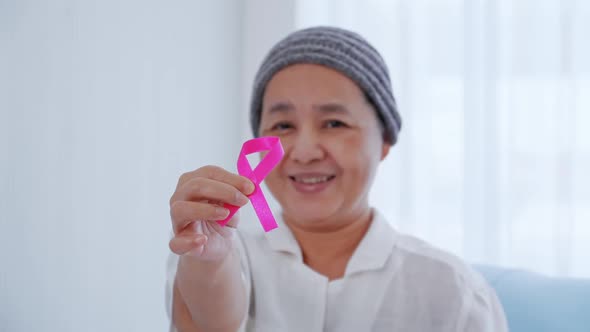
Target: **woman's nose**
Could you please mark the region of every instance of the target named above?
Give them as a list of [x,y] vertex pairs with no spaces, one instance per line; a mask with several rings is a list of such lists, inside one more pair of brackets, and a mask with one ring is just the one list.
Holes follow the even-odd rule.
[[321,160],[325,157],[325,152],[321,144],[320,139],[318,135],[309,131],[301,131],[294,138],[291,143],[290,154],[290,158],[297,163],[304,164],[308,164],[317,161]]

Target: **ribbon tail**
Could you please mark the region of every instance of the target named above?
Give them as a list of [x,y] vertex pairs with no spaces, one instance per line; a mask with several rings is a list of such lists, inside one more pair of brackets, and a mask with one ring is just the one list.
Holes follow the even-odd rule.
[[237,206],[231,205],[226,203],[225,202],[223,207],[229,210],[230,212],[228,216],[223,220],[219,220],[217,221],[219,225],[224,226],[229,222],[229,221],[235,214],[238,211],[239,207]]
[[255,193],[249,196],[253,207],[260,221],[265,232],[268,232],[278,227],[277,223],[265,198],[262,192],[261,188],[257,187]]

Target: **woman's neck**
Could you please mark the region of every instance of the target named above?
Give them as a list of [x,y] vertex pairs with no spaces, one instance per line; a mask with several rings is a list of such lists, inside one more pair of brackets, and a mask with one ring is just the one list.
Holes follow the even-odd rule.
[[321,222],[325,224],[333,225],[333,227],[325,228],[320,231],[311,227],[309,227],[285,220],[289,226],[301,249],[304,263],[317,272],[327,277],[331,280],[338,279],[344,276],[347,264],[362,239],[366,233],[371,223],[373,213],[369,207],[360,213],[352,215],[348,217],[340,217],[332,222]]

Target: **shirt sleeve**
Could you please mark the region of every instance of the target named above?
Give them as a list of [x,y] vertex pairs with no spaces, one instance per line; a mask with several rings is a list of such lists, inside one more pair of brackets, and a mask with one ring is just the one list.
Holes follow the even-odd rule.
[[252,281],[251,277],[249,260],[248,255],[244,241],[241,234],[238,229],[236,233],[237,240],[236,242],[237,246],[236,250],[238,250],[240,255],[242,277],[246,290],[247,311],[238,332],[244,332],[247,330],[247,326],[250,315],[252,301],[251,300]]
[[509,332],[504,311],[494,290],[489,286],[484,289],[470,294],[464,306],[463,317],[461,317],[458,331],[465,332]]
[[[170,323],[169,332],[178,332],[172,320],[173,288],[179,259],[178,255],[171,252],[168,257],[166,267],[165,306]],[[246,287],[248,310],[250,305],[251,287],[251,278],[248,259],[245,246],[238,230],[235,235],[235,240],[236,246],[234,250],[238,251],[240,256],[242,280]],[[249,315],[249,309],[247,313],[238,332],[245,332]]]
[[169,332],[178,332],[172,322],[172,314],[173,292],[173,287],[177,268],[178,262],[178,255],[171,252],[170,253],[167,260],[166,269],[166,275],[165,302],[167,314],[170,322]]

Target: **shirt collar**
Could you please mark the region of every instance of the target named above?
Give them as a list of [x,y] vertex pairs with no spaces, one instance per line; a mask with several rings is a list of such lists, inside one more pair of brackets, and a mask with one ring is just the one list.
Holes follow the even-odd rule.
[[348,263],[346,270],[345,275],[350,275],[359,272],[383,268],[391,255],[396,241],[396,233],[393,228],[379,211],[373,208],[373,220],[367,232],[359,244]]
[[[392,253],[395,243],[397,234],[381,213],[373,208],[373,219],[369,228],[353,254],[347,265],[345,275],[348,275],[369,270],[379,269],[383,267]],[[282,218],[282,213],[275,213],[278,228],[265,234],[266,237],[272,250],[279,252],[285,252],[293,255],[302,261],[302,255],[301,250],[294,236]]]
[[272,250],[279,252],[283,252],[288,253],[295,255],[298,259],[302,261],[302,255],[301,250],[294,236],[287,225],[285,223],[281,211],[272,214],[277,217],[275,217],[278,227],[271,231],[272,232],[265,233],[266,240],[267,239]]

